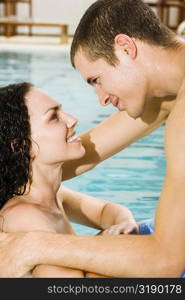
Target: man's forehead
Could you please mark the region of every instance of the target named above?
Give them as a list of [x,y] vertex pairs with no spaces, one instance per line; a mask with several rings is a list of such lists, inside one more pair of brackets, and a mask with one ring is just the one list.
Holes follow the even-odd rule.
[[81,76],[87,81],[88,77],[89,78],[95,77],[98,73],[99,72],[97,66],[98,68],[98,63],[97,61],[93,62],[88,60],[88,59],[82,50],[79,50],[75,55],[74,61],[76,70],[79,72],[80,72]]
[[82,50],[78,50],[75,55],[74,60],[75,68],[78,70],[85,65],[88,65],[92,63],[87,59],[87,58],[83,51]]

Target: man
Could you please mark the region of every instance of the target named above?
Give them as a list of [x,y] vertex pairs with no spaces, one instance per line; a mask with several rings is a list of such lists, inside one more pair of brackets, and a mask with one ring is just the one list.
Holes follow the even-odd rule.
[[[167,162],[167,171],[155,218],[155,232],[151,235],[127,235],[86,237],[72,236],[66,236],[49,233],[36,233],[1,235],[1,276],[19,276],[38,264],[46,264],[61,265],[93,272],[112,277],[180,277],[185,268],[185,197],[185,156],[184,152],[185,142],[185,42],[181,40],[159,22],[150,8],[140,0],[98,0],[90,7],[82,18],[74,36],[71,52],[71,60],[73,65],[81,74],[84,79],[96,89],[101,105],[113,104],[119,111],[101,124],[82,135],[83,142],[86,149],[86,155],[83,159],[66,165],[65,179],[71,178],[93,168],[100,162],[123,149],[136,140],[148,134],[167,120],[165,135],[165,147]],[[63,198],[74,197],[74,201],[78,201],[79,195],[66,189],[63,193]],[[13,258],[14,250],[14,266],[8,266],[7,257]],[[23,253],[20,258],[17,253]]]

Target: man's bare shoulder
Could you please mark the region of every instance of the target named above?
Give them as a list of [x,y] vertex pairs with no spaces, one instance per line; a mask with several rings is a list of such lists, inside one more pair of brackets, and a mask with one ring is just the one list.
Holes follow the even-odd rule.
[[[175,107],[175,110],[179,107],[181,106],[182,107],[184,106],[185,108],[185,78],[182,82],[182,83],[180,87],[176,96],[177,97],[171,98],[172,97],[167,97],[165,98],[163,103],[162,105],[163,109],[165,109],[169,111],[169,113],[171,113]],[[181,102],[182,99],[182,103],[178,103]]]
[[185,157],[184,153],[185,143],[185,80],[181,86],[178,93],[174,106],[169,116],[166,124],[165,137],[165,148],[166,156],[168,163],[168,170],[170,170],[170,174],[174,177],[181,178],[184,182],[185,178]]
[[182,118],[182,122],[184,122],[185,110],[185,79],[184,79],[180,87],[176,98],[173,104],[171,111],[170,117],[168,121],[168,122],[170,125],[174,118],[176,122],[178,120],[179,120],[178,123],[180,122],[180,118]]
[[[55,231],[51,229],[53,228],[52,227],[47,216],[42,209],[38,205],[21,201],[21,202],[13,204],[0,212],[1,218],[2,227],[1,230],[7,232],[14,232],[21,231],[19,232],[36,231]],[[3,221],[2,223],[2,219],[3,217]]]

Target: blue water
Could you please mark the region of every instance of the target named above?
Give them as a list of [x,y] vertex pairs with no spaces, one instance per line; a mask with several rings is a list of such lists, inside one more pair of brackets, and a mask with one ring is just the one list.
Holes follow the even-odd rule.
[[[124,205],[128,206],[132,211],[137,221],[148,219],[154,215],[162,186],[166,167],[163,146],[163,136],[164,126],[161,126],[158,130],[130,146],[116,155],[106,160],[94,169],[79,177],[65,182],[65,185],[75,190],[100,198]],[[72,114],[78,118],[79,122],[77,129],[77,133],[85,131],[96,125],[117,110],[111,107],[102,108],[99,104],[95,93],[92,88],[85,84],[78,73],[71,67],[68,53],[63,51],[49,50],[24,50],[20,51],[0,50],[0,87],[15,82],[28,81],[45,90],[62,103],[64,110]],[[74,224],[75,229],[78,234],[96,234],[96,230],[86,227]]]

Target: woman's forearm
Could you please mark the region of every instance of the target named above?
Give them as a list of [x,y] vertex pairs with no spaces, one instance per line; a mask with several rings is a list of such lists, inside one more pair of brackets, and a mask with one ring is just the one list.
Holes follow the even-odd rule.
[[107,202],[107,203],[104,207],[103,211],[101,215],[101,228],[104,229],[105,229],[110,226],[121,223],[121,222],[134,219],[134,218],[131,212],[127,207],[120,205],[112,203]]

